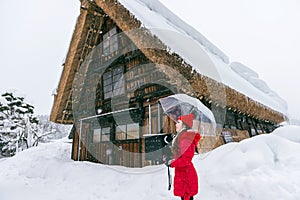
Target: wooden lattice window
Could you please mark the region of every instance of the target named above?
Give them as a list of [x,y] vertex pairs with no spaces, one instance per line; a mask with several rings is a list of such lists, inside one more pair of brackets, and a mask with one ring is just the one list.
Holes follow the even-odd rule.
[[106,127],[104,128],[94,129],[93,137],[93,141],[94,143],[103,142],[110,141],[110,137],[111,129],[110,127]]
[[106,99],[123,94],[124,94],[125,90],[124,86],[123,67],[124,66],[118,66],[109,70],[103,74],[103,83],[104,99]]
[[120,125],[116,126],[116,134],[115,139],[117,140],[121,140],[138,139],[139,137],[139,124],[137,123],[134,123],[130,124]]
[[118,45],[117,30],[115,26],[114,28],[113,28],[103,35],[103,54],[105,55],[109,55],[118,50]]

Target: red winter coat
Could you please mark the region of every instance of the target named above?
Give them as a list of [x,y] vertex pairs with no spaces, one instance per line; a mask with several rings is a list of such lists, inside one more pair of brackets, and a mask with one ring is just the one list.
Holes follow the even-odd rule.
[[174,159],[171,163],[171,167],[175,167],[174,188],[174,195],[177,196],[184,197],[184,200],[189,200],[191,195],[192,197],[198,193],[198,178],[197,173],[192,162],[192,158],[193,158],[196,146],[200,139],[200,134],[192,131],[188,131],[184,130],[183,132],[179,133],[175,140],[173,145]]

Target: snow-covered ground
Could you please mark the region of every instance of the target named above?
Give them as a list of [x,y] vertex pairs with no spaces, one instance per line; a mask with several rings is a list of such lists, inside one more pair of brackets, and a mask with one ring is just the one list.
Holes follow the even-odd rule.
[[[107,200],[141,200],[180,199],[173,196],[172,192],[167,190],[167,171],[165,165],[153,166],[136,169],[114,166],[107,166],[86,162],[75,162],[70,159],[71,144],[64,138],[48,144],[44,144],[19,153],[15,157],[0,159],[0,200],[17,200],[21,199],[40,200]],[[196,155],[193,161],[199,174],[200,186],[200,192],[194,199],[225,200],[253,200],[264,200],[268,199],[277,200],[300,200],[300,127],[294,126],[286,126],[276,130],[271,134],[257,136],[238,143],[232,143],[224,145],[205,155]]]

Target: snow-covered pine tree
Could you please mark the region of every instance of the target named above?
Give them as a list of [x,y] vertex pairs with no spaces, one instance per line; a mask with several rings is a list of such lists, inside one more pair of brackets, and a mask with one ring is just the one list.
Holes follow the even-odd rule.
[[2,155],[7,156],[12,156],[17,152],[30,147],[34,145],[34,141],[36,137],[37,127],[38,121],[34,114],[34,106],[31,105],[25,102],[23,97],[16,97],[11,93],[6,93],[0,96],[0,151]]

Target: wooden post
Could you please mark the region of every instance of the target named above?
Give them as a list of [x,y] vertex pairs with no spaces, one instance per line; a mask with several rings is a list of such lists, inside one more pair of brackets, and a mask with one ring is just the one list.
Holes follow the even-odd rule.
[[149,134],[152,134],[152,122],[151,109],[151,105],[149,102],[148,108],[148,112],[149,118],[148,116],[149,124]]
[[139,167],[141,167],[143,166],[142,147],[143,149],[142,140],[143,133],[142,129],[144,118],[145,117],[144,114],[145,112],[143,106],[144,96],[144,92],[143,90],[139,90],[135,95],[136,98],[138,102],[139,106],[140,115],[139,124],[139,137],[138,141],[139,151]]
[[81,148],[81,144],[82,130],[82,120],[80,120],[80,126],[79,133],[78,148],[78,155],[77,160],[80,161]]
[[160,113],[160,107],[159,103],[157,103],[158,109],[158,118],[157,116],[158,120],[158,133],[162,132],[161,131],[161,123],[160,116],[161,118]]

